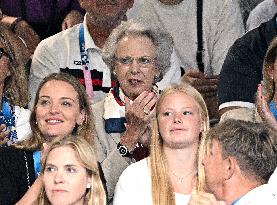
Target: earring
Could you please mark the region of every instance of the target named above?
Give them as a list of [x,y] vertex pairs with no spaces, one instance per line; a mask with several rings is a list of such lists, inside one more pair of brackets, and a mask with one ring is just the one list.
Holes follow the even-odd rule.
[[88,189],[92,188],[91,187],[91,184],[89,182],[86,187]]
[[117,77],[117,74],[114,70],[113,73],[114,77]]

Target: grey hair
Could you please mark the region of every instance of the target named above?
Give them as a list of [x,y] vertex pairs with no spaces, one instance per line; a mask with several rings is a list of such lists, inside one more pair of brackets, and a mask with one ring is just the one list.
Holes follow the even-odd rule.
[[173,49],[173,39],[170,34],[162,31],[158,28],[154,28],[147,26],[140,21],[128,20],[129,21],[122,22],[119,26],[114,29],[106,41],[105,45],[103,46],[102,53],[102,57],[104,61],[112,72],[114,68],[114,61],[115,53],[117,48],[117,44],[123,37],[128,36],[144,36],[148,37],[152,41],[156,48],[156,66],[160,71],[161,75],[159,79],[160,81],[169,69],[171,64],[170,60]]

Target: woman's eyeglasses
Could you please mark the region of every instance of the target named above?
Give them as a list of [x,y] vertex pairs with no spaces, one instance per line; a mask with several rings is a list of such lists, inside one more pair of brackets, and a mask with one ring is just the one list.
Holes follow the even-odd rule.
[[0,60],[4,54],[5,56],[9,57],[9,54],[6,52],[5,52],[3,48],[0,48]]
[[135,58],[128,56],[124,56],[126,57],[114,57],[115,61],[116,61],[123,65],[128,66],[130,66],[135,60],[140,66],[144,67],[148,67],[152,66],[155,62],[155,60],[150,57],[146,56]]

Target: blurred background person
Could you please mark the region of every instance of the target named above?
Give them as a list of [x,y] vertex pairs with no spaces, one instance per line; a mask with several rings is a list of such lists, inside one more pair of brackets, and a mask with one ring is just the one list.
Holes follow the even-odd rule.
[[22,19],[17,17],[13,17],[7,16],[2,13],[1,6],[0,8],[0,21],[1,23],[6,25],[6,26],[10,27],[11,31],[17,35],[22,41],[28,49],[29,50],[31,54],[33,54],[40,40],[39,36],[36,33],[33,29],[26,21]]
[[199,162],[202,162],[202,167],[205,172],[205,188],[207,192],[193,192],[189,205],[215,205],[224,204],[229,205],[233,204],[240,205],[245,205],[249,204],[254,205],[266,204],[270,205],[277,204],[277,197],[276,184],[269,183],[267,182],[277,166],[277,140],[276,131],[261,123],[257,123],[233,120],[229,120],[220,123],[210,130],[200,147]]
[[257,88],[263,77],[262,73],[263,67],[263,63],[266,52],[271,42],[277,36],[276,25],[276,14],[272,19],[268,21],[256,28],[248,32],[243,36],[235,41],[229,50],[225,60],[220,74],[218,91],[219,107],[220,116],[227,112],[230,114],[238,108],[244,108],[253,109],[255,106]]
[[[0,7],[2,11],[6,16],[5,18],[21,17],[14,23],[19,24],[21,19],[26,21],[34,30],[39,36],[41,40],[53,35],[63,30],[71,27],[83,21],[84,10],[82,10],[77,0],[50,0],[46,1],[40,0],[0,0]],[[5,19],[8,21],[13,19]]]
[[51,204],[54,205],[72,204],[93,205],[106,205],[106,196],[100,177],[97,165],[96,154],[93,146],[87,142],[84,138],[69,135],[65,137],[55,139],[48,148],[42,163],[42,172],[41,170],[43,185],[38,202],[39,205]]
[[114,205],[141,204],[149,205],[153,204],[166,205],[175,205],[188,204],[192,190],[196,188],[197,184],[197,163],[198,149],[200,140],[209,127],[209,119],[207,109],[204,101],[201,95],[197,90],[187,83],[173,86],[163,91],[156,105],[156,115],[154,121],[150,149],[150,157],[142,160],[127,167],[120,177],[115,190]]
[[54,74],[46,77],[40,85],[35,101],[35,105],[31,113],[30,120],[30,124],[32,132],[30,137],[27,140],[19,142],[9,147],[2,147],[0,150],[0,182],[1,186],[0,193],[0,204],[9,205],[17,203],[26,205],[34,203],[38,196],[42,185],[42,179],[39,175],[40,169],[40,160],[46,148],[48,143],[58,136],[62,136],[72,134],[84,139],[93,145],[95,134],[95,130],[92,123],[93,118],[90,109],[90,103],[83,88],[74,77],[67,74]]
[[1,108],[0,117],[0,144],[10,145],[16,142],[16,141],[26,139],[30,133],[31,129],[30,128],[29,121],[30,111],[26,109],[28,105],[29,100],[28,87],[27,77],[25,71],[30,55],[24,44],[21,41],[10,29],[1,23],[0,24],[0,97],[0,104]]

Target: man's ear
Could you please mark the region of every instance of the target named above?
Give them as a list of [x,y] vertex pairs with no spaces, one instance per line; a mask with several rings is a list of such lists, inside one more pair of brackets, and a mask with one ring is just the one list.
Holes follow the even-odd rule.
[[236,170],[237,166],[237,162],[235,158],[231,157],[227,157],[224,161],[224,178],[225,180],[229,180],[234,174]]

